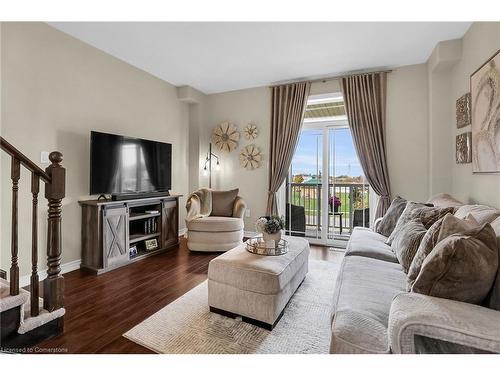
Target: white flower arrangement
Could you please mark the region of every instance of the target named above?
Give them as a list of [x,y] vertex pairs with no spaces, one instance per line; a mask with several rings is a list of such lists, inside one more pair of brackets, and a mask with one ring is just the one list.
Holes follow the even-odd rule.
[[267,224],[267,220],[265,217],[261,217],[256,221],[255,225],[257,233],[264,233],[266,224]]

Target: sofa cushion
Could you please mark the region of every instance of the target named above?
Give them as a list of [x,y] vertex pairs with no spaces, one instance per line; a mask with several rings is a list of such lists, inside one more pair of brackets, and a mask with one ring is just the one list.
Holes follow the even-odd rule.
[[[438,238],[438,243],[424,261],[420,271],[410,291],[437,297],[477,304],[483,302],[492,288],[498,269],[498,252],[495,234],[490,224],[486,223],[482,226],[462,233],[453,234],[443,239]],[[444,219],[440,232],[444,232],[447,220]]]
[[436,207],[458,207],[463,205],[463,203],[455,198],[449,194],[445,193],[440,193],[442,194],[438,194],[427,201],[427,203],[433,204]]
[[405,209],[402,214],[394,230],[391,235],[386,242],[387,244],[391,244],[395,236],[402,227],[409,221],[413,219],[420,219],[425,228],[429,229],[432,224],[436,221],[443,217],[448,213],[452,213],[456,210],[452,207],[430,207],[420,203],[412,202],[408,202]]
[[488,307],[500,311],[500,216],[490,224],[495,232],[497,239],[497,246],[499,253],[499,266],[495,282],[491,290],[486,302]]
[[462,219],[466,217],[469,213],[472,214],[479,224],[480,225],[493,222],[496,218],[500,217],[500,210],[489,206],[483,205],[464,205],[459,207],[455,213],[455,216]]
[[398,293],[404,291],[406,276],[399,264],[369,258],[354,256],[345,257],[338,277],[334,297],[334,308],[332,318],[332,335],[330,352],[335,353],[386,353],[390,352],[387,332],[389,312],[393,297]]
[[307,240],[300,238],[287,236],[285,237],[289,244],[289,250],[286,254],[278,256],[264,256],[258,255],[248,252],[243,244],[219,256],[211,261],[209,265],[208,279],[222,284],[229,285],[238,289],[263,294],[276,294],[283,290],[297,273],[308,262],[309,252],[309,244]]
[[238,195],[239,189],[234,189],[227,191],[220,191],[214,190],[210,193],[212,193],[212,207],[211,216],[220,216],[231,217],[233,214],[234,201]]
[[391,203],[391,204],[387,211],[380,221],[377,226],[376,232],[388,237],[390,236],[396,225],[398,220],[406,206],[407,200],[399,196],[397,196]]
[[413,219],[406,223],[396,235],[391,245],[392,249],[395,253],[399,262],[405,271],[407,273],[410,266],[422,240],[427,231],[420,219]]
[[359,227],[355,227],[352,232],[346,248],[345,256],[361,256],[376,259],[397,263],[398,261],[395,254],[385,242],[388,238],[367,228]]
[[[408,271],[408,290],[410,290],[421,269],[422,264],[427,256],[431,252],[438,242],[438,237],[439,237],[442,224],[445,219],[448,221],[455,218],[452,214],[448,214],[437,221],[428,229],[421,242],[415,255]],[[472,215],[468,215],[464,220],[457,220],[461,223],[455,223],[447,226],[446,232],[451,234],[472,229],[479,226],[477,222]]]
[[244,226],[244,221],[240,218],[227,217],[211,216],[194,219],[188,222],[187,225],[189,231],[214,232],[226,232],[237,231],[242,230]]

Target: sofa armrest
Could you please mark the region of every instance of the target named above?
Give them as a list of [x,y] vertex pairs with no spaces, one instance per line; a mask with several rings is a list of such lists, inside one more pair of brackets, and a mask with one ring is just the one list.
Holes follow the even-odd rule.
[[241,197],[237,196],[234,202],[233,209],[233,217],[243,218],[245,211],[246,207],[247,207],[246,203]]
[[390,309],[388,333],[390,346],[393,353],[416,353],[415,342],[416,335],[460,345],[477,350],[500,353],[500,312],[477,305],[451,300],[433,297],[416,293],[400,293],[394,299]]
[[186,221],[190,221],[200,216],[201,204],[200,198],[197,195],[193,194],[187,199],[186,204],[186,211],[187,209]]
[[376,233],[379,223],[382,221],[383,217],[383,216],[378,218],[374,221],[373,226],[373,231],[375,231]]

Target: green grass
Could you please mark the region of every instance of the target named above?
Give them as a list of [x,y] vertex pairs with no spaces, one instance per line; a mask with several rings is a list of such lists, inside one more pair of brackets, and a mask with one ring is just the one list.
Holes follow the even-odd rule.
[[[304,191],[303,187],[299,193],[298,188],[294,188],[292,196],[292,204],[302,206],[305,208],[306,215],[317,215],[318,198],[313,197],[304,197]],[[339,212],[344,212],[346,217],[350,217],[350,202],[349,193],[342,192],[336,195],[341,199],[341,205],[339,208]],[[365,193],[364,200],[364,207],[368,207],[368,197]],[[311,187],[310,191],[313,189]]]

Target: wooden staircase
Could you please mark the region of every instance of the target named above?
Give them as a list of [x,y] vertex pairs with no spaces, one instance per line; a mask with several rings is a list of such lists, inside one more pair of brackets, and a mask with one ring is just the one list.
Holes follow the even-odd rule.
[[[63,301],[64,285],[64,279],[61,273],[60,263],[61,259],[61,225],[62,215],[61,202],[65,195],[65,169],[61,164],[63,158],[60,152],[54,151],[48,156],[51,163],[44,171],[4,139],[0,136],[0,145],[2,150],[11,156],[11,165],[12,195],[11,266],[9,272],[9,280],[0,280],[0,348],[21,348],[35,345],[44,340],[62,333],[65,310]],[[32,267],[29,292],[19,287],[18,244],[19,223],[18,218],[18,195],[21,166],[31,172],[32,215],[31,226],[31,236],[32,244],[31,249]],[[40,296],[38,268],[38,195],[40,191],[40,181],[45,185],[45,197],[48,203],[47,250],[47,276],[43,281],[43,300]],[[7,276],[0,271],[0,277]]]

